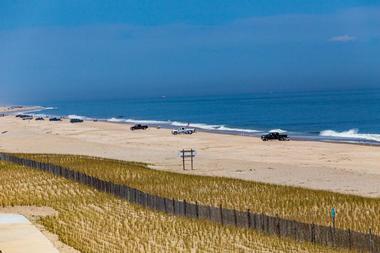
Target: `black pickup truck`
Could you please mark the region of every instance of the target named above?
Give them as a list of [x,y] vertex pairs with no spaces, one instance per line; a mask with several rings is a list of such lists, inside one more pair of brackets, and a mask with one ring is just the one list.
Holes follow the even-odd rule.
[[136,124],[138,125],[135,125],[130,128],[132,131],[137,130],[145,130],[149,127],[146,125]]
[[288,141],[290,140],[287,134],[281,134],[277,132],[272,132],[265,135],[262,135],[261,138],[263,141],[274,140],[284,141]]

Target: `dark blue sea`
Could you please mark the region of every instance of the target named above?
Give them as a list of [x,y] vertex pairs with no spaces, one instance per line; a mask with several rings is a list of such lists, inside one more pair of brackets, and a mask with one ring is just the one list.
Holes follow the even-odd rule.
[[46,115],[63,116],[71,118],[77,117],[102,120],[113,122],[142,123],[173,128],[189,124],[199,129],[223,133],[251,135],[258,135],[271,131],[287,132],[292,139],[309,139],[323,141],[338,141],[374,144],[380,143],[380,90],[355,90],[353,91],[278,93],[270,93],[220,96],[174,97],[160,97],[156,98],[80,101],[47,102],[44,104],[48,109],[37,113]]

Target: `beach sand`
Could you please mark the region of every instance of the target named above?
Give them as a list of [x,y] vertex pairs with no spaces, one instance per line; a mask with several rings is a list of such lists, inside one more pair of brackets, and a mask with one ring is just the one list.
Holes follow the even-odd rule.
[[43,107],[39,106],[0,106],[0,114],[11,114],[20,112],[20,113],[29,111],[37,111],[43,109]]
[[[36,121],[24,121],[11,116],[0,118],[0,132],[6,132],[0,135],[0,151],[13,152],[48,153],[79,154],[151,163],[152,168],[191,174],[229,177],[256,181],[326,190],[365,196],[380,197],[380,147],[348,144],[299,141],[280,142],[276,141],[262,142],[259,138],[199,132],[192,135],[183,135],[173,136],[168,129],[160,129],[150,128],[145,131],[129,131],[130,125],[122,124],[89,121],[78,124],[71,124],[66,120],[62,122]],[[182,171],[182,162],[178,154],[179,150],[193,148],[198,152],[194,161],[195,171]]]

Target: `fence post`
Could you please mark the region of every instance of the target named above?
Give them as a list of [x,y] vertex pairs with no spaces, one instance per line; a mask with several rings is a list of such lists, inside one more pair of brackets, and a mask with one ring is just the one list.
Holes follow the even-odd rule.
[[176,214],[175,205],[175,201],[173,197],[172,201],[173,211],[174,216]]
[[185,170],[185,151],[183,148],[182,153],[182,158],[183,166],[183,170]]
[[223,220],[223,208],[221,203],[219,209],[220,210],[221,224],[224,225]]
[[372,253],[373,251],[373,249],[372,244],[373,246],[372,241],[372,232],[370,227],[369,232],[369,251]]
[[198,220],[199,218],[199,208],[197,200],[195,203],[196,205],[196,216]]
[[193,155],[194,151],[195,150],[191,149],[191,170],[193,170]]
[[328,227],[330,228],[331,238],[331,242],[333,247],[335,247],[335,243],[333,230],[331,225]]
[[278,237],[281,237],[281,231],[279,219],[278,215],[276,215],[276,225],[277,233]]
[[237,225],[237,218],[236,209],[233,209],[234,217],[234,223],[236,227]]
[[251,218],[250,209],[247,209],[247,224],[248,228],[251,228]]
[[187,205],[186,200],[182,201],[184,202],[184,216],[186,216],[187,212],[186,208],[187,210]]
[[208,206],[208,212],[210,221],[212,217],[211,212],[211,206]]
[[311,242],[315,244],[315,225],[316,224],[312,223],[311,228]]
[[351,231],[352,230],[348,229],[348,235],[349,239],[348,237],[349,244],[349,248],[351,251],[352,246]]
[[169,213],[167,211],[167,207],[166,198],[162,199],[164,200],[164,207],[165,213]]

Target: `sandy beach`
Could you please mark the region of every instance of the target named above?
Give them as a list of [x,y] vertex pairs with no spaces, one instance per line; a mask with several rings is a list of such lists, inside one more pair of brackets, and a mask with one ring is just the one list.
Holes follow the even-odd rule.
[[0,114],[11,114],[21,112],[31,111],[35,111],[43,109],[43,107],[39,106],[1,106],[0,104]]
[[[80,124],[72,124],[66,120],[61,122],[37,121],[24,121],[13,116],[0,117],[0,149],[0,151],[11,152],[80,154],[150,163],[152,168],[164,170],[202,175],[221,176],[279,184],[305,187],[373,197],[380,197],[380,147],[346,144],[300,141],[280,142],[276,141],[262,142],[259,138],[208,133],[201,132],[191,135],[183,135],[173,136],[168,129],[160,129],[150,128],[145,131],[129,131],[130,125],[113,123],[88,121]],[[183,171],[181,160],[177,153],[183,148],[187,149],[192,148],[198,152],[195,161],[195,171]]]

